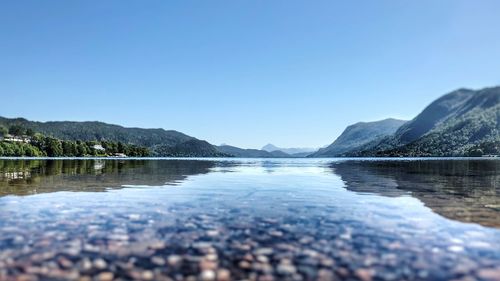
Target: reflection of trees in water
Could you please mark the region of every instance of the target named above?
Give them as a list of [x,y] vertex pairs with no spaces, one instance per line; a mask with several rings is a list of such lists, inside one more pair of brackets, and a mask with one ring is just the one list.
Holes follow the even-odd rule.
[[459,221],[477,223],[487,226],[500,227],[500,161],[488,160],[421,160],[419,161],[349,161],[330,164],[334,172],[339,175],[346,185],[346,189],[357,192],[365,192],[378,194],[384,196],[399,196],[408,194],[421,200],[424,204],[435,212],[445,217]]
[[76,160],[0,160],[0,195],[25,195],[48,192],[63,191],[103,191],[108,188],[120,188],[124,185],[138,185],[161,186],[176,183],[191,175],[208,173],[216,164],[212,161],[178,160],[113,160],[91,159],[80,159]]

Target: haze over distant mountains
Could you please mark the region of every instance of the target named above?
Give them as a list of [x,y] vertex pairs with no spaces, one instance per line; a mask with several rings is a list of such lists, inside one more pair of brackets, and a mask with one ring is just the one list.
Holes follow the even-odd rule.
[[276,146],[272,144],[267,144],[260,149],[268,152],[279,151],[292,155],[297,154],[306,154],[314,152],[318,150],[318,148],[281,148]]
[[500,87],[492,87],[479,90],[460,89],[445,95],[433,102],[411,121],[392,119],[370,122],[361,122],[348,126],[345,130],[332,144],[315,152],[313,148],[281,148],[269,144],[260,149],[245,149],[227,145],[215,146],[207,142],[174,130],[130,128],[98,122],[71,122],[67,121],[51,122],[37,122],[19,118],[8,118],[0,117],[0,125],[7,127],[14,125],[19,125],[27,129],[64,140],[99,141],[110,141],[136,145],[149,148],[153,156],[196,157],[222,157],[226,156],[241,157],[326,157],[391,156],[478,156],[490,154],[500,154]]
[[234,146],[226,145],[222,145],[217,147],[220,152],[237,157],[250,158],[282,158],[291,157],[291,155],[278,150],[269,152],[269,151],[254,149],[247,149],[239,148]]

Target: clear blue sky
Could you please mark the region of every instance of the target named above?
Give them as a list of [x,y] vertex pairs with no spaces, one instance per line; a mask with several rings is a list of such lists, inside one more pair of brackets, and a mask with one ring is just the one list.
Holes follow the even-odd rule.
[[360,121],[368,121],[391,117],[410,119],[438,96],[460,87],[478,88],[500,84],[500,1],[496,0],[350,1],[240,0],[214,1],[127,1],[123,0],[41,1],[0,1],[0,96],[2,103],[0,115],[38,120],[97,120],[129,126],[175,129],[215,144],[226,143],[244,147],[260,147],[270,142],[280,146],[321,146],[331,143],[347,125]]

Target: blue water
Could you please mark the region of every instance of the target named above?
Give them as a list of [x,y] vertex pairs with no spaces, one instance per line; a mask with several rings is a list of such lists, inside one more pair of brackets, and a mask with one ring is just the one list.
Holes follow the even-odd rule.
[[416,280],[469,278],[488,280],[500,272],[500,161],[489,159],[446,159],[350,160],[328,159],[225,159],[73,160],[11,160],[0,160],[0,280],[14,280],[20,276],[37,280],[95,278],[104,280],[111,273],[114,279],[196,279],[225,278],[229,273],[230,279],[347,280]]

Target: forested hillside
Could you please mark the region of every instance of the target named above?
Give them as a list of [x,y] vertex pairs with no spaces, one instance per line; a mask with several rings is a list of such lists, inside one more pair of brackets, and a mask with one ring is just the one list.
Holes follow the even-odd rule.
[[350,153],[346,156],[477,156],[488,154],[500,154],[498,148],[500,144],[500,86],[476,91],[461,89],[448,94],[430,104],[424,111],[411,121],[402,126],[395,134],[378,141],[370,143],[356,151]]
[[60,140],[86,142],[104,142],[119,143],[148,148],[148,154],[152,156],[202,157],[210,157],[229,156],[221,153],[212,145],[206,142],[173,130],[155,129],[130,128],[99,122],[72,122],[68,121],[48,122],[40,122],[30,121],[23,118],[8,118],[0,117],[0,125],[7,128],[12,127],[18,127]]
[[45,136],[30,129],[26,129],[18,125],[14,125],[8,128],[0,126],[0,156],[15,157],[20,157],[24,156],[31,157],[97,157],[118,156],[141,157],[150,156],[150,152],[147,148],[134,145],[126,144],[120,142],[102,141],[79,141],[62,140],[49,136]]

